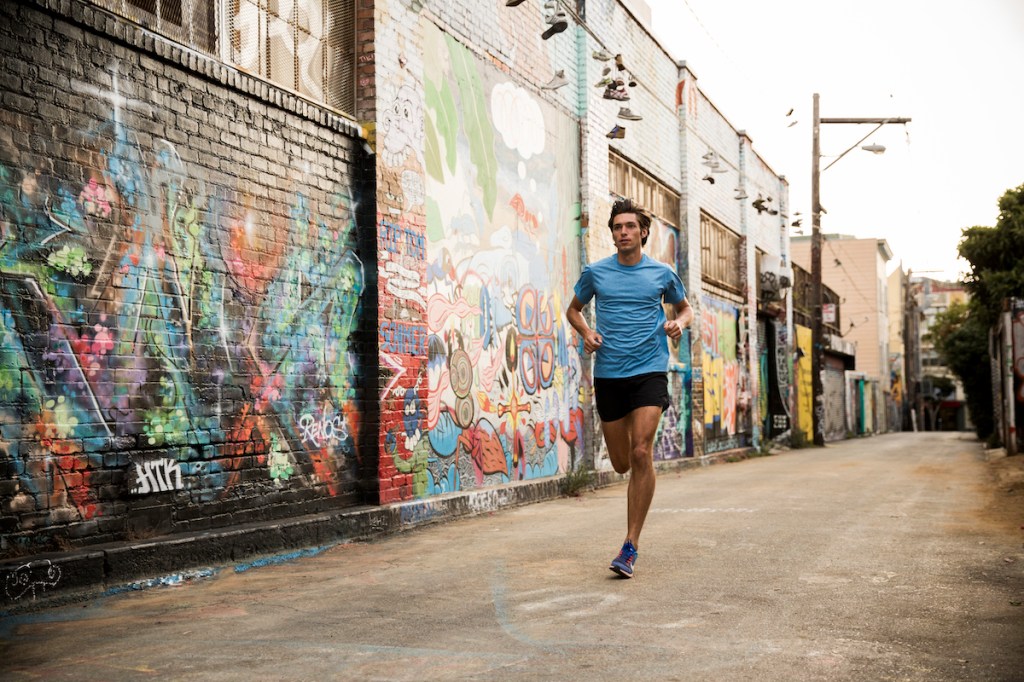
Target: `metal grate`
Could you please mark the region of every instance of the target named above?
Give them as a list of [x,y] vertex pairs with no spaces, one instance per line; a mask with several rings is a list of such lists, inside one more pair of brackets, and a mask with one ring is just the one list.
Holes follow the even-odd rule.
[[194,49],[211,54],[217,54],[217,0],[91,0],[96,4],[148,29],[166,36]]
[[340,110],[354,112],[355,96],[355,59],[356,47],[355,0],[226,0],[230,3],[227,17],[230,33],[230,61],[245,70]]
[[197,50],[219,57],[244,70],[339,110],[354,114],[356,87],[356,0],[91,0],[96,4],[144,27]]

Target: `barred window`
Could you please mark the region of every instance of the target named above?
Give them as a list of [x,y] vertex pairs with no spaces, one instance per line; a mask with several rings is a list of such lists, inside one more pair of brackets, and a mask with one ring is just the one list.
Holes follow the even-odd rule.
[[740,273],[740,259],[741,237],[704,212],[700,216],[701,236],[701,257],[702,279],[737,294],[742,294],[743,288]]
[[211,54],[217,54],[217,20],[218,4],[217,0],[91,0],[96,4],[148,29],[166,36],[191,48]]
[[96,4],[148,29],[166,36],[189,47],[217,57],[248,72],[336,109],[349,113],[355,110],[356,78],[356,0],[91,0]]
[[353,112],[355,103],[355,67],[356,47],[355,0],[225,0],[229,2],[228,21],[230,29],[230,61],[241,68],[316,100],[343,111]]
[[626,159],[612,152],[609,159],[609,188],[612,193],[635,201],[661,220],[677,227],[679,226],[679,209],[680,195],[672,190]]

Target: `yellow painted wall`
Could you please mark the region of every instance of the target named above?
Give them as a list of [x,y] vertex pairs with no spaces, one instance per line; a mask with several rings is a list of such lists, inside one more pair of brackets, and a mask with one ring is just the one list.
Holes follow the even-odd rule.
[[806,436],[809,441],[813,436],[813,397],[812,374],[812,329],[799,325],[795,325],[798,348],[802,351],[802,356],[795,364],[795,368],[797,383],[797,426]]

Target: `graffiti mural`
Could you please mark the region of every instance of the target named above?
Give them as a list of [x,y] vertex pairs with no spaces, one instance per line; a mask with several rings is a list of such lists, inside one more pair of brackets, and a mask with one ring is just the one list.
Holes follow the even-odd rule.
[[765,431],[769,438],[775,438],[791,429],[790,402],[791,379],[788,335],[785,322],[773,319],[764,321],[765,345],[761,346],[761,360],[760,368],[762,379],[759,397],[765,410],[762,414]]
[[738,307],[719,299],[704,295],[701,299],[701,320],[702,370],[704,385],[704,420],[706,451],[713,452],[748,445],[749,441],[751,403],[747,370],[740,360],[741,344],[740,338],[741,326],[740,311]]
[[[424,52],[432,55],[423,68],[423,107],[407,86],[399,87],[392,118],[379,133],[391,175],[421,172],[422,185],[410,180],[396,184],[404,194],[393,203],[403,210],[388,217],[394,244],[424,271],[424,300],[400,300],[402,270],[382,270],[381,280],[396,299],[380,317],[409,322],[381,324],[393,351],[381,349],[394,377],[382,396],[385,405],[404,406],[405,421],[384,416],[385,452],[398,472],[409,475],[412,495],[420,497],[557,474],[574,465],[583,451],[582,375],[579,350],[562,315],[579,271],[578,131],[574,122],[482,62],[432,24],[423,21]],[[423,351],[420,358],[404,354],[410,345]],[[421,203],[425,218],[408,211]]]
[[813,411],[814,407],[812,367],[812,332],[810,328],[799,325],[795,325],[797,348],[797,360],[794,364],[796,377],[796,426],[808,441],[813,440]]
[[[690,331],[686,330],[679,340],[669,340],[671,358],[668,379],[668,387],[672,402],[663,415],[655,440],[653,452],[655,460],[669,460],[693,454],[692,411],[691,391],[692,385],[690,358]],[[677,270],[679,242],[679,233],[676,228],[654,217],[644,251],[650,257]],[[671,305],[665,304],[667,320],[672,318]],[[620,197],[613,196],[609,198],[612,203]]]
[[[305,488],[319,496],[341,495],[356,448],[359,418],[354,396],[361,366],[351,346],[364,284],[363,266],[355,251],[355,198],[344,184],[324,191],[322,178],[279,167],[279,187],[260,186],[243,168],[214,182],[201,154],[148,133],[160,112],[120,83],[116,64],[107,75],[110,89],[95,88],[95,100],[106,107],[107,118],[74,132],[76,162],[50,163],[12,148],[0,148],[0,451],[18,491],[3,501],[3,514],[20,514],[23,529],[107,515],[121,495],[182,494],[192,503],[216,501],[227,495],[258,500],[264,489]],[[38,144],[64,150],[63,141],[40,140]]]

